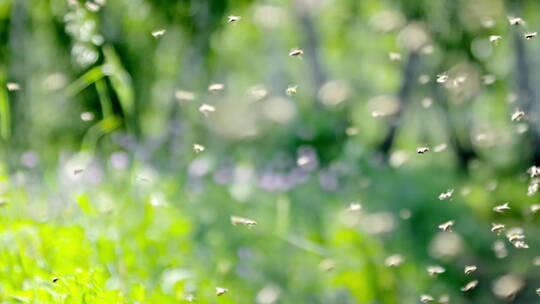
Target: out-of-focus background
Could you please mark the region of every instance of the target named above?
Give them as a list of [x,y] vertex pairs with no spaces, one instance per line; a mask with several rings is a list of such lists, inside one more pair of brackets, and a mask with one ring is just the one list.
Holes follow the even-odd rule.
[[540,2],[533,0],[365,0],[0,0],[0,303],[176,303],[195,300],[201,303],[513,303],[540,303],[540,273],[538,184],[540,157],[540,36]]

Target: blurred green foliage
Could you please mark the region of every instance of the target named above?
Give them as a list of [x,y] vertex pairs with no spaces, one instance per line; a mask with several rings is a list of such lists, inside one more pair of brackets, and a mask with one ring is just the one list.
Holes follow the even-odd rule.
[[[533,212],[538,182],[526,169],[540,162],[539,87],[539,38],[523,38],[540,27],[540,3],[533,0],[365,0],[91,0],[0,0],[0,303],[180,303],[192,294],[201,303],[419,303],[421,294],[449,296],[451,303],[539,303],[536,288],[540,288],[539,215]],[[503,234],[490,232],[492,222],[523,229],[529,248],[518,248]],[[256,226],[231,225],[231,215],[256,221]],[[441,265],[446,272],[431,277],[426,270],[431,265]],[[388,257],[399,254],[404,264],[388,268]],[[441,232],[438,225],[453,219],[453,232]],[[512,209],[500,214],[491,209],[507,201]],[[476,273],[464,275],[464,265],[478,265]],[[480,281],[474,290],[459,290],[472,280]],[[224,91],[210,92],[210,84],[223,83]],[[525,25],[509,25],[512,17],[523,17]],[[204,103],[216,108],[205,115],[199,110]],[[454,192],[449,200],[437,198],[451,188]],[[510,119],[519,110],[524,111],[524,119]],[[430,151],[420,156],[415,149],[426,146]],[[298,47],[304,54],[297,57],[288,54]],[[216,287],[229,289],[224,295],[216,296]],[[242,17],[237,22],[227,22],[230,15]],[[362,210],[352,210],[355,202],[361,202]],[[192,145],[205,146],[198,154]],[[286,92],[296,86],[296,95]]]

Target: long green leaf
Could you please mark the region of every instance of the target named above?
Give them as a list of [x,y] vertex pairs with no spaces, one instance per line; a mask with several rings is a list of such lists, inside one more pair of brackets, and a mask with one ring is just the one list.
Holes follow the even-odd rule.
[[100,137],[111,132],[121,126],[122,119],[116,116],[108,116],[90,128],[85,135],[83,139],[82,144],[81,150],[93,153],[98,140]]
[[102,114],[104,118],[113,115],[113,110],[112,103],[106,84],[106,82],[102,79],[96,81],[95,85],[97,90],[102,110]]
[[103,69],[102,66],[97,66],[89,70],[65,89],[65,93],[68,98],[71,98],[78,94],[87,87],[104,77]]
[[135,100],[133,87],[131,77],[122,64],[120,58],[112,46],[106,45],[103,49],[107,66],[107,75],[111,81],[112,86],[118,98],[126,119],[127,127],[133,131],[136,131],[135,108]]

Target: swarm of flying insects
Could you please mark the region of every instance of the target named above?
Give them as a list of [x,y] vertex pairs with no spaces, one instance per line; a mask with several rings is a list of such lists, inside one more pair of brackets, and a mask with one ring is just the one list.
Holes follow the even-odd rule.
[[0,239],[13,246],[0,246],[0,266],[8,275],[0,276],[1,303],[100,302],[174,303],[178,302],[275,304],[280,303],[540,303],[537,275],[540,270],[537,235],[540,230],[540,124],[537,13],[540,0],[498,1],[329,0],[173,1],[54,0],[43,1],[9,1],[0,7],[1,25],[0,64]]

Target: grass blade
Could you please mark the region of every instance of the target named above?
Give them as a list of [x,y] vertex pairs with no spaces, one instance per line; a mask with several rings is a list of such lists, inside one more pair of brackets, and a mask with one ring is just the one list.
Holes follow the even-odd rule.
[[120,127],[122,121],[120,117],[116,116],[108,116],[90,128],[85,135],[82,143],[81,150],[86,151],[93,153],[95,149],[96,144],[100,137],[111,132],[119,127]]
[[8,140],[10,135],[10,113],[9,98],[5,84],[5,79],[3,71],[0,71],[0,86],[1,84],[0,91],[0,135],[4,140]]
[[113,115],[113,110],[112,103],[109,92],[108,91],[106,83],[103,79],[100,79],[95,82],[96,90],[97,90],[102,110],[102,114],[104,118]]
[[92,84],[104,77],[103,69],[102,66],[97,66],[89,70],[65,89],[66,97],[70,98],[74,97],[87,87]]
[[128,72],[124,68],[118,55],[111,46],[104,46],[103,49],[107,66],[111,69],[106,73],[111,81],[112,86],[119,100],[121,107],[126,119],[127,128],[132,131],[136,131],[135,108],[135,102],[134,91],[131,78]]

